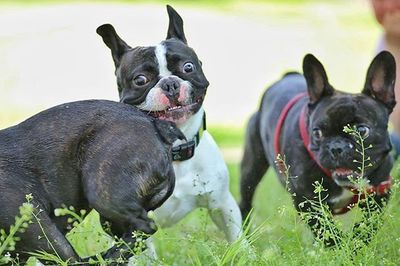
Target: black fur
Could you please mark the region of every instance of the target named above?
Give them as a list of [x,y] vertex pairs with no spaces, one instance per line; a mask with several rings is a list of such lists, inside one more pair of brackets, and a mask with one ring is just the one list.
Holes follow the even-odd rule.
[[[155,232],[156,228],[152,220],[147,217],[147,212],[158,207],[169,197],[174,187],[175,177],[171,162],[171,142],[184,137],[172,122],[157,121],[131,106],[108,101],[94,100],[63,104],[44,111],[15,126],[0,131],[0,228],[9,228],[18,212],[18,208],[25,200],[25,195],[31,193],[36,211],[42,210],[38,215],[47,236],[62,259],[79,259],[64,236],[67,224],[64,218],[54,217],[54,209],[63,205],[73,206],[77,209],[96,209],[103,219],[110,221],[115,234],[122,237],[127,241],[132,241],[132,230],[139,230],[150,234]],[[23,255],[27,251],[41,250],[53,253],[45,238],[37,238],[43,235],[35,220],[24,234],[19,235],[22,241],[17,242],[16,251]]]

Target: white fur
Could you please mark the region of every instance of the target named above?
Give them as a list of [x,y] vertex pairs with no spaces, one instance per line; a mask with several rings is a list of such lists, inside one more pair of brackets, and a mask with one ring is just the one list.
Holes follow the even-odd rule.
[[165,110],[168,106],[164,104],[157,100],[158,99],[163,95],[162,89],[158,86],[156,84],[156,86],[152,88],[146,96],[145,100],[139,105],[137,105],[138,108],[142,110],[149,111],[160,111]]
[[333,197],[329,200],[332,205],[333,205],[333,209],[340,209],[346,206],[350,201],[354,194],[350,191],[347,189],[342,189],[342,193],[336,197]]
[[[170,226],[178,222],[190,212],[199,207],[207,208],[215,224],[224,232],[227,239],[232,242],[240,236],[241,232],[241,224],[242,218],[237,204],[229,190],[229,178],[228,171],[218,147],[210,134],[205,130],[196,151],[194,157],[188,160],[180,162],[173,162],[176,178],[176,182],[174,192],[161,207],[155,210],[156,222],[162,227]],[[204,110],[201,109],[185,123],[180,128],[187,138],[192,139],[201,125]]]
[[[147,94],[145,99],[141,104],[137,105],[138,108],[142,110],[149,111],[160,111],[165,110],[168,106],[169,108],[169,103],[165,102],[161,102],[160,99],[162,97],[166,97],[163,91],[160,86],[162,79],[160,79],[154,87]],[[181,88],[181,92],[182,90],[185,95],[183,98],[187,100],[181,103],[185,105],[190,104],[190,98],[189,96],[192,89],[190,82],[186,81],[183,80],[176,76],[170,74],[170,78],[172,76],[179,80],[179,81]],[[183,91],[182,88],[186,88]]]
[[164,45],[160,44],[158,44],[155,49],[155,53],[157,60],[159,68],[159,75],[162,77],[168,76],[173,74],[168,70],[167,66],[166,53],[166,49]]

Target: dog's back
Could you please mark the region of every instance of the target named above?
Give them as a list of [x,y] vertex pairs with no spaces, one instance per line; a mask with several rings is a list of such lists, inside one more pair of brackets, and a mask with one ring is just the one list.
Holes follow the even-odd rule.
[[[177,139],[180,132],[172,123],[167,121],[157,122],[134,107],[120,103],[108,101],[93,100],[63,104],[44,111],[15,126],[0,131],[0,209],[0,228],[7,228],[14,223],[14,217],[18,215],[18,208],[25,200],[25,195],[32,193],[34,206],[41,210],[43,226],[49,230],[50,238],[59,239],[61,247],[59,251],[67,258],[73,255],[71,250],[65,252],[62,237],[48,218],[53,216],[53,209],[65,205],[81,209],[96,208],[102,217],[121,224],[116,233],[126,233],[125,224],[135,225],[134,221],[139,221],[136,228],[149,233],[154,232],[154,227],[150,229],[146,211],[154,209],[163,203],[172,192],[175,182],[170,153],[172,142]],[[28,234],[24,234],[20,245],[26,250],[45,249],[46,243],[37,244],[35,239],[40,233],[39,229],[32,225]],[[63,228],[65,220],[59,224],[57,220],[57,227]]]
[[[287,104],[293,97],[302,93],[306,92],[307,88],[306,82],[303,75],[295,72],[291,72],[284,75],[281,80],[278,81],[269,87],[264,94],[258,112],[256,113],[258,126],[267,134],[260,136],[265,151],[273,151],[274,140],[273,140],[279,117]],[[287,115],[290,116],[297,116],[300,112],[301,104],[297,106],[293,106]],[[276,160],[275,153],[266,154],[270,165]]]

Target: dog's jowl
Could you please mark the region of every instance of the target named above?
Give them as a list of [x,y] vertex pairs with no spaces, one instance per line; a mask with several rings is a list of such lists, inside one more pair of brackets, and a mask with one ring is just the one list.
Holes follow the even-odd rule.
[[[144,114],[136,108],[125,104],[107,101],[96,101],[92,100],[64,104],[44,111],[15,126],[0,131],[0,228],[8,228],[14,223],[19,207],[25,200],[25,195],[32,194],[33,198],[32,202],[40,224],[34,219],[25,232],[17,236],[22,239],[15,244],[21,259],[29,252],[37,251],[56,252],[61,259],[80,260],[64,236],[68,226],[66,217],[55,217],[54,209],[64,206],[74,206],[76,210],[96,208],[103,220],[111,221],[111,232],[122,238],[128,243],[133,243],[132,231],[139,230],[152,235],[156,229],[154,222],[148,218],[148,212],[160,206],[171,194],[174,188],[175,180],[171,154],[172,144],[177,138],[184,139],[183,135],[172,122],[157,120]],[[124,248],[113,248],[108,251],[106,258],[118,258]]]
[[[394,90],[395,72],[395,60],[389,52],[382,52],[374,58],[368,70],[364,88],[361,93],[351,94],[338,91],[329,84],[326,73],[321,63],[312,55],[305,56],[303,63],[304,76],[297,73],[288,73],[279,81],[266,90],[260,108],[252,117],[248,125],[244,155],[241,165],[241,213],[245,218],[251,209],[253,195],[258,184],[270,165],[274,166],[278,173],[281,183],[286,186],[292,195],[294,205],[299,212],[315,213],[312,202],[315,198],[314,187],[317,182],[323,186],[321,197],[332,213],[337,214],[346,212],[359,200],[367,195],[379,205],[373,208],[376,212],[380,211],[384,201],[388,199],[391,181],[390,172],[393,160],[389,154],[391,147],[387,130],[389,116],[395,104]],[[321,233],[324,229],[318,213],[307,221],[317,237],[322,238],[326,245],[333,245],[336,240],[331,237],[324,237]],[[343,131],[346,126],[352,128],[354,135]],[[284,165],[290,165],[289,172],[285,172]],[[365,184],[360,192],[358,184]],[[332,235],[341,235],[335,229]],[[364,159],[364,169],[360,168]],[[359,147],[362,141],[365,148]],[[365,216],[372,213],[366,210]],[[358,205],[363,209],[363,202]],[[281,157],[277,160],[279,153]],[[369,240],[369,235],[365,240]]]
[[192,48],[187,45],[187,40],[184,32],[182,19],[172,7],[168,6],[169,24],[166,40],[154,46],[130,48],[117,34],[113,26],[106,24],[99,27],[96,32],[102,36],[104,42],[110,48],[115,66],[119,95],[122,102],[130,104],[157,118],[175,122],[182,131],[186,137],[187,141],[176,141],[173,148],[174,168],[176,176],[176,185],[172,196],[159,208],[155,212],[157,222],[162,226],[167,226],[175,224],[191,211],[198,207],[204,207],[208,209],[213,220],[218,227],[223,230],[228,240],[233,241],[240,235],[241,227],[241,218],[240,211],[234,199],[229,191],[229,178],[227,169],[220,152],[214,140],[206,130],[205,113],[202,106],[209,83],[204,75],[201,62]]

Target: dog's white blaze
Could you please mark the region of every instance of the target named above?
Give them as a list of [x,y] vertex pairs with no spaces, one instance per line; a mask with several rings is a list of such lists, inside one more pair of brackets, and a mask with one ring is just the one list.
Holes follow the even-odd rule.
[[168,70],[167,66],[166,53],[166,49],[164,45],[163,44],[159,44],[156,46],[155,53],[159,68],[159,75],[162,77],[169,76],[173,74]]

